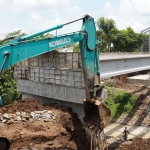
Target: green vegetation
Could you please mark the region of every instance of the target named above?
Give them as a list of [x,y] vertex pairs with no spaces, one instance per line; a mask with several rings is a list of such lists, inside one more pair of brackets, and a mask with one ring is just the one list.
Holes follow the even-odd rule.
[[121,90],[114,92],[113,96],[112,97],[111,92],[109,88],[107,86],[107,88],[109,95],[106,101],[105,100],[106,105],[110,108],[111,112],[111,116],[112,118],[116,116],[119,116],[123,114],[128,113],[133,109],[135,102],[136,98],[130,93],[124,92],[126,91]]
[[104,17],[100,17],[97,21],[96,24],[99,30],[97,31],[97,35],[99,43],[98,42],[98,47],[101,52],[105,52],[110,51],[111,53],[112,49],[112,46],[111,46],[113,38],[113,35],[117,34],[116,33],[117,28],[116,27],[115,21],[112,19],[105,19]]
[[116,51],[123,52],[138,52],[140,47],[145,40],[146,38],[147,40],[148,36],[144,34],[140,33],[136,33],[131,27],[127,27],[126,29],[120,30],[116,27],[116,24],[114,20],[112,19],[103,18],[105,17],[101,17],[97,20],[96,24],[98,28],[97,32],[98,42],[98,48],[100,52],[114,52],[112,51],[118,52]]
[[8,34],[3,38],[5,39],[0,40],[0,44],[1,42],[0,46],[2,46],[2,45],[7,43],[14,39],[15,38],[20,36],[24,36],[28,34],[22,32],[21,30],[17,30],[17,31],[12,32]]
[[[21,93],[17,91],[16,81],[13,76],[14,70],[14,69],[15,68],[11,67],[9,68],[3,72],[0,76],[0,95],[2,98],[3,103],[2,104],[1,106],[9,104],[13,101],[16,100],[21,99]],[[1,41],[1,45],[8,43],[11,40],[15,37],[26,35],[26,34],[21,32],[21,30],[16,31],[12,32],[7,35],[6,36],[4,39],[0,40]],[[11,38],[12,36],[13,38]],[[5,39],[7,40],[4,40]]]
[[73,52],[80,52],[80,47],[79,43],[76,43],[73,47]]
[[16,82],[16,81],[13,76],[13,67],[12,67],[8,69],[3,73],[2,74],[0,77],[0,95],[2,98],[3,104],[1,105],[6,105],[10,103],[14,100],[22,99],[21,98],[21,93],[17,91]]

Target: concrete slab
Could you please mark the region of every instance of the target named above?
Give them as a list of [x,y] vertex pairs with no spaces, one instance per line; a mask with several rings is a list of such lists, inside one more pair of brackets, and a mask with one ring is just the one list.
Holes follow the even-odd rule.
[[129,139],[136,138],[150,138],[150,127],[136,126],[131,126],[120,124],[115,123],[111,124],[113,123],[108,123],[104,130],[106,136],[111,136],[115,138],[118,137],[118,138],[122,138],[122,133],[124,130],[125,126],[127,127],[130,133],[128,136]]
[[141,85],[149,86],[150,84],[150,74],[147,74],[143,75],[139,75],[131,77],[128,77],[126,80],[127,83]]

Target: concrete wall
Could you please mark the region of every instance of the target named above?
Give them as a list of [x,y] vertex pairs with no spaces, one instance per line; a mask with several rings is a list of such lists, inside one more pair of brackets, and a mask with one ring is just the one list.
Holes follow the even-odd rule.
[[18,90],[24,93],[32,94],[34,95],[41,96],[49,98],[61,100],[67,102],[71,102],[81,104],[83,103],[83,99],[85,98],[85,89],[83,88],[79,88],[68,86],[59,85],[55,84],[43,83],[39,82],[35,82],[28,80],[21,79],[17,79],[17,86]]

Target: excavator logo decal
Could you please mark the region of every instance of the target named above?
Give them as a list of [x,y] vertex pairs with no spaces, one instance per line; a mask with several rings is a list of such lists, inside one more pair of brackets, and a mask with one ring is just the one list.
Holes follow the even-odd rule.
[[53,47],[61,45],[66,44],[71,42],[71,40],[68,36],[68,38],[61,39],[59,40],[53,41],[49,43],[49,47]]

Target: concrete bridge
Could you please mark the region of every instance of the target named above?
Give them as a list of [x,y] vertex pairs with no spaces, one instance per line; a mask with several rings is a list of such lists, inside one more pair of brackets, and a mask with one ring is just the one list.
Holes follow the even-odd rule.
[[107,78],[119,75],[135,72],[139,71],[146,70],[150,69],[150,53],[102,53],[104,54],[100,54],[100,58],[101,74],[101,78]]
[[[17,80],[17,86],[18,90],[22,92],[22,98],[32,97],[37,99],[42,103],[49,103],[53,102],[65,105],[73,108],[74,112],[78,113],[80,119],[82,119],[84,115],[83,108],[83,100],[85,97],[85,93],[83,76],[82,71],[81,58],[79,53],[65,53],[56,51],[52,51],[54,52],[47,53],[21,62],[17,64],[16,63],[14,75]],[[150,69],[150,53],[109,53],[105,54],[100,54],[100,62],[101,78],[108,78],[114,76],[125,74],[138,71]],[[106,95],[104,90],[103,99]]]

